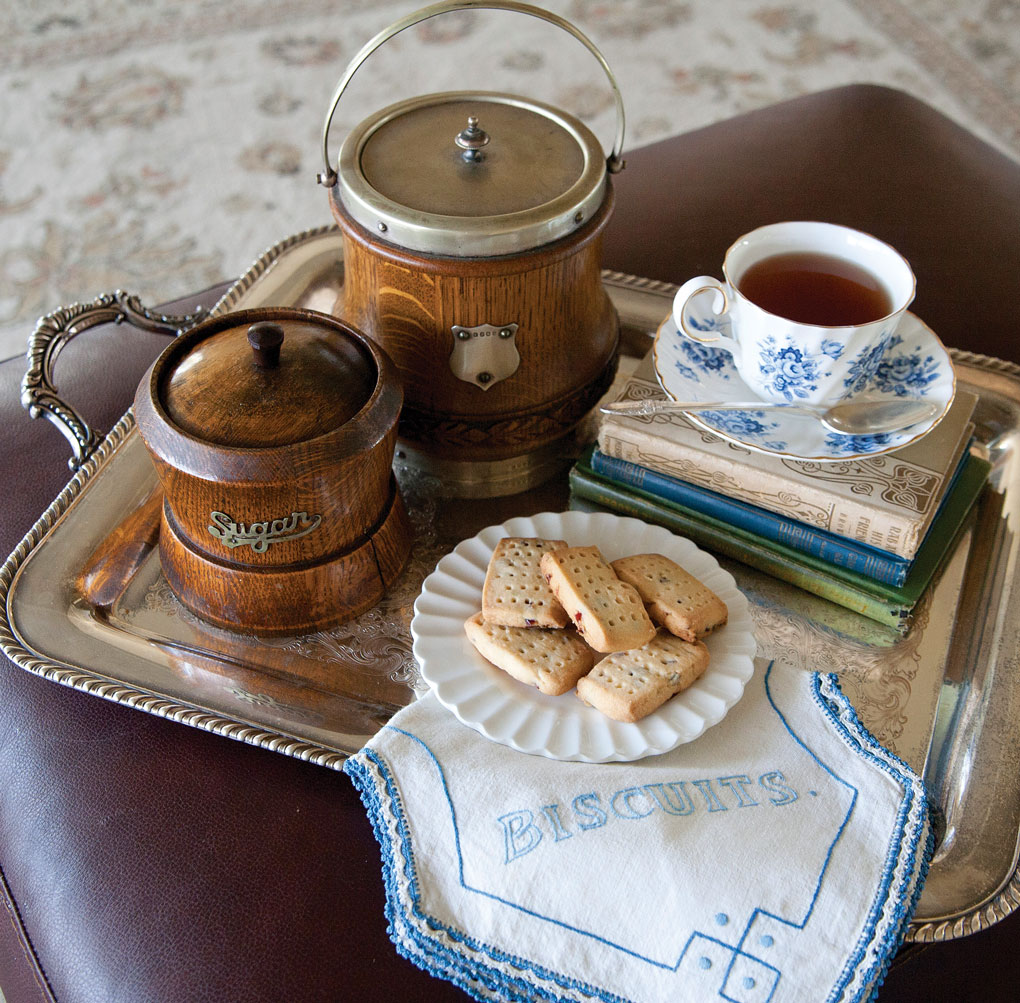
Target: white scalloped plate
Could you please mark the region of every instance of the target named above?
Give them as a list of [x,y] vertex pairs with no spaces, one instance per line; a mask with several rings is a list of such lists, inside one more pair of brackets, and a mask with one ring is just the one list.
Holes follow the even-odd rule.
[[[748,602],[714,558],[687,539],[636,519],[608,514],[570,511],[515,518],[504,524],[488,527],[444,556],[422,586],[411,625],[414,652],[424,678],[440,700],[461,721],[493,741],[523,752],[560,760],[590,762],[630,761],[666,752],[701,735],[709,727],[719,722],[740,698],[752,672],[756,646]],[[711,656],[708,670],[698,682],[638,723],[615,722],[580,701],[574,692],[551,697],[510,677],[480,656],[464,635],[463,622],[481,609],[481,594],[489,559],[499,539],[510,536],[564,539],[571,545],[597,545],[607,560],[651,551],[670,557],[716,592],[728,604],[728,625],[706,638]]]

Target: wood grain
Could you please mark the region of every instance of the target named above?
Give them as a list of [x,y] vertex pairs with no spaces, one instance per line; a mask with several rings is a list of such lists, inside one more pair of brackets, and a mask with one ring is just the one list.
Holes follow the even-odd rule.
[[280,327],[285,334],[276,366],[260,365],[258,352],[249,345],[248,332],[263,325],[235,324],[178,351],[160,370],[159,399],[174,426],[204,441],[246,448],[260,448],[308,440],[334,430],[353,418],[369,400],[378,378],[378,366],[364,342],[323,326],[322,321],[292,321]]
[[[311,312],[268,308],[223,315],[178,338],[160,357],[136,393],[135,417],[164,491],[160,537],[160,559],[170,586],[184,604],[213,623],[264,633],[291,633],[336,623],[373,604],[407,558],[411,534],[391,469],[402,396],[394,368],[380,347],[345,323]],[[239,341],[250,325],[265,321],[317,327],[310,361],[291,366],[295,395],[290,401],[283,384],[270,394],[268,444],[263,447],[237,445],[232,440],[230,399],[214,382],[215,366],[189,387],[185,376],[221,354],[220,339],[232,350],[241,349],[239,366],[255,369],[250,349]],[[201,424],[181,428],[180,410],[205,417],[211,440],[200,437]],[[314,372],[325,356],[345,361],[339,370],[331,363],[326,380]],[[165,392],[172,381],[176,387],[174,412],[167,408]],[[382,569],[372,539],[381,533]],[[262,369],[245,377],[253,385],[268,372]],[[228,351],[224,381],[230,378],[233,355]],[[215,393],[219,404],[211,408],[204,396]],[[257,426],[247,419],[245,437]],[[286,375],[283,364],[272,376]],[[318,388],[309,400],[308,385]]]
[[[405,393],[405,414],[400,435],[432,454],[464,459],[497,459],[542,447],[570,430],[584,415],[612,375],[620,325],[601,281],[602,232],[611,215],[613,199],[611,187],[598,213],[568,237],[520,254],[486,258],[452,258],[409,252],[381,240],[352,220],[331,192],[331,207],[343,233],[345,266],[344,316],[384,348],[398,369]],[[521,362],[515,373],[485,389],[455,377],[449,362],[455,343],[452,327],[518,324],[515,340]],[[542,416],[555,411],[555,421],[545,422]]]
[[158,545],[163,497],[162,487],[157,485],[136,509],[131,511],[100,544],[87,560],[75,582],[75,589],[92,607],[108,610],[119,599],[131,578],[151,551]]
[[[409,522],[395,485],[379,526],[346,552],[310,564],[255,568],[223,563],[195,551],[182,536],[165,506],[163,512],[160,536],[160,558],[164,574],[174,594],[190,611],[220,627],[267,636],[289,635],[327,629],[354,617],[376,604],[403,566],[410,549]],[[381,565],[375,540],[380,540],[389,562]]]

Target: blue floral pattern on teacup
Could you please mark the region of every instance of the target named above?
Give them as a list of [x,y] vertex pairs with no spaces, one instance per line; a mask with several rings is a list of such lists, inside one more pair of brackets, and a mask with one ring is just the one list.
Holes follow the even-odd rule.
[[780,396],[790,403],[796,399],[807,399],[818,387],[818,381],[829,375],[831,371],[823,369],[823,358],[838,359],[843,351],[843,346],[836,340],[823,341],[820,357],[806,352],[789,340],[785,346],[779,347],[774,336],[770,336],[762,341],[759,356],[759,367],[765,388],[769,393]]
[[[892,393],[898,396],[924,396],[930,384],[937,380],[940,374],[939,360],[932,354],[923,355],[919,347],[913,351],[892,353],[881,361],[876,369],[873,380],[874,387],[884,393]],[[904,342],[901,337],[895,336],[890,340],[889,349],[899,348]]]
[[[952,361],[932,331],[910,312],[902,319],[896,336],[890,338],[875,374],[859,388],[847,391],[887,398],[913,393],[941,405],[939,415],[909,428],[880,436],[849,437],[829,433],[820,422],[778,410],[759,411],[753,404],[734,412],[691,411],[694,424],[747,448],[767,454],[830,461],[879,454],[911,442],[937,422],[953,399],[954,381]],[[753,401],[757,394],[745,384],[731,354],[715,346],[693,343],[683,338],[670,317],[660,329],[656,339],[655,373],[669,396],[681,401]],[[856,365],[855,374],[865,372],[870,360],[856,358],[843,347],[842,356],[831,368],[840,370],[836,383],[842,390],[843,380],[850,368]],[[718,321],[705,310],[692,317],[700,331],[727,333],[728,321]],[[842,346],[834,342],[828,350],[835,355]],[[820,368],[826,369],[828,356],[820,355]],[[783,338],[774,349],[779,352]]]
[[832,339],[826,339],[822,341],[821,350],[822,354],[834,360],[838,359],[843,355],[844,347],[838,340]]

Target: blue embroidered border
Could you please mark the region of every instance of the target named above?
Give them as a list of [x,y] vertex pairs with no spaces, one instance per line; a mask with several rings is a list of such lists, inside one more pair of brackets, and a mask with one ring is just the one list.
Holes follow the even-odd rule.
[[[486,990],[508,1000],[562,1000],[523,976],[518,979],[485,964],[479,953],[551,983],[609,1003],[628,1003],[624,999],[485,944],[436,920],[422,909],[409,832],[397,785],[385,762],[369,747],[347,761],[344,768],[359,790],[381,849],[389,932],[399,952],[427,972],[453,982],[478,1000],[494,998],[480,993]],[[850,748],[894,778],[904,791],[879,887],[862,934],[828,1000],[839,1000],[856,977],[860,987],[850,999],[855,1003],[874,998],[916,906],[933,848],[922,784],[909,767],[882,747],[861,723],[834,676],[813,676],[812,695],[822,712]],[[803,928],[811,915],[832,853],[852,815],[858,792],[817,758],[813,751],[796,735],[773,700],[769,682],[773,664],[768,665],[764,681],[767,698],[789,734],[829,774],[855,791],[853,803],[829,850],[807,912],[800,924],[760,909],[753,912],[736,946],[718,941],[733,953],[726,975],[727,979],[738,956],[755,957],[741,950],[757,915],[765,915],[789,926]],[[861,979],[858,968],[870,947],[874,948],[885,905],[896,884],[901,898],[878,942],[874,963]],[[441,765],[422,739],[402,729],[392,728],[420,744],[436,765],[453,818],[461,885],[466,888],[455,813]],[[398,882],[398,860],[386,828],[387,806],[398,831],[410,899],[406,904]],[[471,951],[473,956],[464,955],[421,932],[403,911],[407,907],[418,921]],[[691,934],[674,967],[634,954],[639,959],[661,967],[678,968],[695,934]],[[381,797],[380,785],[360,758],[368,759],[377,770],[389,804]],[[538,914],[479,889],[470,889],[534,916]],[[902,900],[902,892],[915,882],[909,901]],[[575,929],[559,921],[538,916],[571,930]],[[605,939],[577,929],[599,941]],[[921,860],[916,856],[923,842]],[[633,954],[619,945],[609,945]]]

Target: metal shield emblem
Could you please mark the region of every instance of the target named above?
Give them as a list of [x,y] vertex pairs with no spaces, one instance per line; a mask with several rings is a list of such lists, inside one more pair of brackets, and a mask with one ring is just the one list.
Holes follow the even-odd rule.
[[519,325],[515,323],[499,325],[484,324],[473,327],[453,326],[454,347],[450,357],[450,367],[456,377],[486,390],[514,373],[520,365],[520,356],[515,343],[515,335]]

